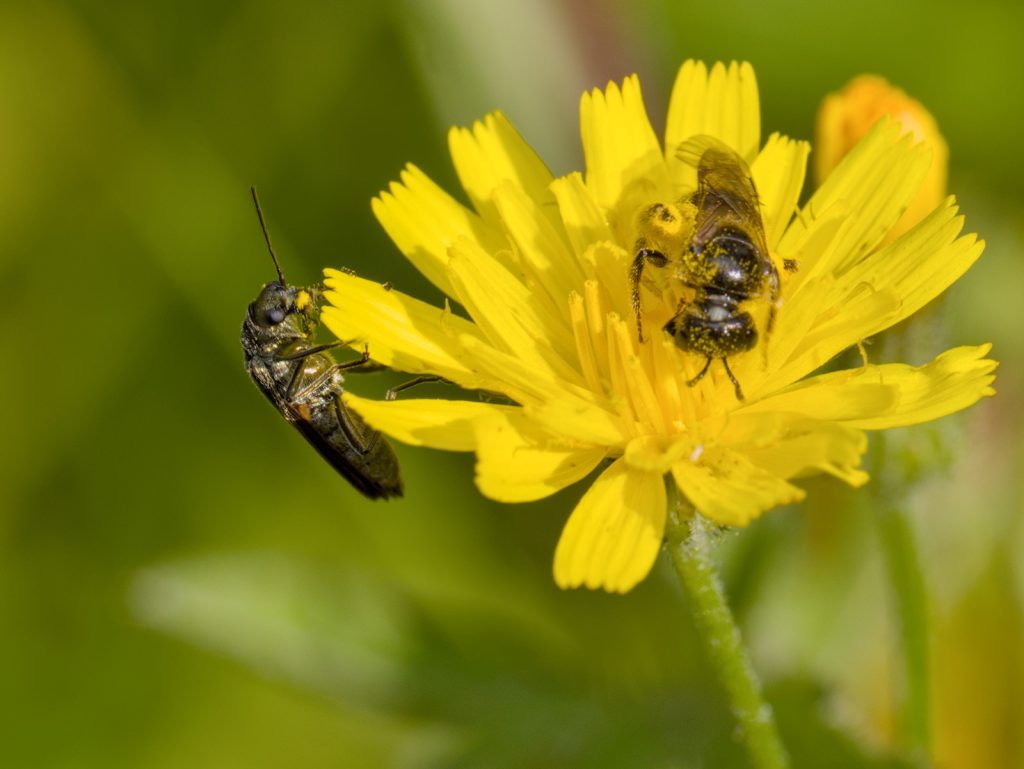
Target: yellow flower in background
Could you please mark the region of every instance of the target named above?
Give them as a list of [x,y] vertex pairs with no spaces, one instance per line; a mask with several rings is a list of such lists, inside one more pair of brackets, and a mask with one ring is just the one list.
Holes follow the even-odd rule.
[[928,172],[904,215],[889,232],[886,242],[893,240],[919,222],[941,203],[947,191],[948,147],[934,118],[923,105],[881,77],[873,75],[861,75],[851,81],[837,93],[829,94],[823,101],[818,111],[815,147],[815,178],[821,184],[842,159],[871,129],[883,117],[888,116],[900,124],[904,133],[908,133],[931,150],[932,159]]
[[[985,358],[990,346],[954,348],[922,367],[890,363],[814,374],[836,354],[914,313],[955,281],[979,256],[984,245],[971,235],[960,237],[964,221],[948,198],[907,234],[880,248],[928,172],[929,153],[888,120],[878,123],[801,208],[797,208],[810,147],[774,133],[761,144],[758,91],[750,65],[685,63],[673,88],[663,144],[649,124],[636,77],[583,95],[580,121],[587,170],[556,179],[500,112],[448,135],[455,169],[473,207],[463,206],[412,165],[372,205],[380,222],[405,256],[462,311],[421,301],[343,272],[327,269],[328,302],[322,319],[338,338],[368,343],[373,359],[400,371],[440,376],[464,388],[503,394],[512,405],[469,400],[415,399],[376,401],[345,394],[346,403],[378,430],[409,444],[476,453],[476,483],[481,492],[497,501],[520,502],[544,498],[602,468],[570,516],[555,552],[556,583],[625,592],[648,574],[663,542],[669,477],[704,516],[723,525],[742,526],[766,510],[804,498],[793,478],[828,472],[855,486],[868,481],[860,465],[868,430],[913,424],[950,414],[992,393],[994,362]],[[686,293],[671,277],[643,285],[644,341],[639,342],[631,302],[629,270],[636,254],[637,214],[655,203],[677,201],[695,191],[695,170],[676,156],[680,144],[704,134],[731,148],[748,163],[759,196],[767,248],[782,277],[774,328],[754,349],[728,358],[747,398],[740,401],[722,366],[714,365],[696,386],[687,386],[706,359],[683,351],[660,329]],[[748,302],[763,330],[767,300]],[[783,272],[784,259],[798,260],[798,272]]]

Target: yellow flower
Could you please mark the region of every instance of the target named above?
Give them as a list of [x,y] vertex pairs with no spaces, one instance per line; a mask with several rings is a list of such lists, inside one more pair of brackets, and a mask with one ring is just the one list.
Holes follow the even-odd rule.
[[853,79],[837,93],[829,94],[819,108],[816,132],[815,177],[820,182],[827,178],[843,157],[866,136],[875,123],[887,115],[900,124],[903,131],[926,145],[933,154],[928,172],[904,215],[890,231],[885,242],[893,240],[927,216],[946,196],[948,165],[948,148],[935,119],[923,105],[879,76],[863,74]]
[[[382,432],[409,444],[476,453],[476,483],[481,492],[497,501],[520,502],[546,497],[602,468],[570,515],[555,552],[556,583],[625,592],[650,573],[666,529],[667,475],[706,518],[740,527],[766,510],[804,498],[792,479],[823,471],[856,486],[868,481],[860,466],[868,430],[913,424],[950,414],[992,393],[994,362],[985,358],[989,345],[955,348],[920,368],[896,363],[814,374],[836,354],[912,314],[954,282],[979,256],[984,245],[973,236],[960,237],[963,222],[950,198],[911,231],[884,248],[878,248],[927,173],[928,155],[884,120],[850,153],[802,209],[798,209],[809,146],[774,133],[761,145],[758,91],[750,65],[685,63],[677,76],[662,145],[649,124],[636,77],[583,95],[580,120],[587,170],[556,179],[500,112],[448,135],[455,169],[473,207],[461,205],[412,165],[373,204],[374,213],[404,255],[464,312],[435,306],[340,271],[326,270],[329,302],[322,319],[339,339],[366,341],[375,360],[408,373],[438,375],[465,388],[503,394],[512,405],[470,400],[412,399],[373,401],[345,393],[346,403]],[[749,163],[761,204],[767,246],[783,277],[775,328],[754,350],[728,358],[747,398],[740,402],[723,368],[716,364],[696,386],[686,384],[703,366],[704,357],[684,352],[660,328],[674,313],[682,291],[671,278],[643,292],[645,340],[640,344],[631,307],[629,268],[635,256],[637,212],[656,202],[675,202],[695,189],[694,169],[677,158],[677,147],[694,135],[708,135],[732,148]],[[764,329],[765,300],[749,302]],[[783,259],[798,259],[798,272],[782,272]]]

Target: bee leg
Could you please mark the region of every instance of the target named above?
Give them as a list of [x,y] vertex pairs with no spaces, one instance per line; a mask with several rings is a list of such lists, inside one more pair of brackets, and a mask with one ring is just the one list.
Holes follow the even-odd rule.
[[422,384],[440,382],[447,382],[442,377],[434,375],[423,375],[401,384],[386,391],[385,400],[392,401],[396,399],[398,393],[402,391],[413,387]]
[[273,356],[273,360],[278,361],[293,361],[298,360],[333,349],[340,347],[347,344],[341,341],[336,341],[315,346],[296,353],[285,355],[277,355]]
[[710,366],[713,359],[709,356],[700,372],[686,383],[688,387],[693,387],[704,378]]
[[767,272],[769,287],[769,307],[765,333],[766,337],[772,330],[774,325],[778,302],[780,297],[780,281],[778,272],[774,265],[769,262],[770,268]]
[[727,357],[722,357],[723,365],[727,374],[735,389],[735,393],[738,400],[741,401],[745,400],[740,384],[734,375],[729,366],[727,361]]
[[[768,354],[769,340],[771,337],[771,332],[774,326],[776,315],[776,306],[774,298],[769,301],[768,315],[766,321],[764,337],[761,346],[761,356],[763,368],[767,368],[769,361]],[[738,396],[740,400],[743,400],[742,396]],[[739,392],[737,383],[737,392]],[[732,381],[736,384],[735,380]],[[727,371],[728,367],[726,363]]]
[[796,272],[799,267],[799,263],[797,259],[786,258],[783,260],[783,264],[785,271],[790,272]]
[[367,345],[364,349],[359,358],[355,360],[339,364],[335,363],[332,369],[346,371],[349,373],[371,373],[387,369],[387,367],[370,359],[370,354]]
[[[294,370],[285,391],[285,398],[290,402],[295,400],[300,381],[302,378],[304,371],[303,367],[299,364]],[[306,387],[303,391],[310,389]],[[320,382],[319,378],[316,382]]]
[[372,373],[388,369],[384,365],[371,360],[368,345],[364,345],[364,349],[359,358],[353,361],[347,362],[343,364],[335,364],[338,370],[344,370],[350,373]]
[[652,249],[642,248],[639,249],[630,269],[631,295],[632,308],[636,318],[639,342],[643,342],[642,325],[641,320],[640,283],[645,262],[650,261],[655,267],[664,267],[668,261],[662,253]]
[[341,391],[334,391],[334,403],[339,425],[348,443],[360,454],[365,456],[375,448],[380,438],[380,433],[365,426],[363,427],[371,431],[371,437],[367,443],[365,435],[360,435],[356,426],[353,422],[348,410],[341,398]]
[[[357,360],[336,365],[336,370],[346,370],[352,373],[371,373],[384,370],[388,367],[371,360],[367,346]],[[350,344],[351,342],[337,341],[316,346],[290,355],[274,356],[274,361],[291,361],[300,360],[307,357]]]
[[[761,356],[764,367],[768,366],[768,343],[775,323],[780,297],[781,288],[779,274],[772,260],[767,260],[768,266],[765,272],[768,280],[769,292],[768,312],[765,327],[764,340],[761,346]],[[786,260],[787,264],[793,260]]]

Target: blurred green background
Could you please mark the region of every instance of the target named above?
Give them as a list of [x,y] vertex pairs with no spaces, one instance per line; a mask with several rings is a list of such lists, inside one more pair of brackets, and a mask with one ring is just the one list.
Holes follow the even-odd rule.
[[[472,458],[400,447],[408,498],[374,505],[346,486],[265,403],[243,370],[237,335],[246,305],[272,274],[246,188],[256,183],[289,281],[313,283],[324,266],[346,267],[432,301],[437,293],[409,268],[370,214],[369,200],[411,160],[450,190],[458,188],[446,154],[445,130],[501,107],[558,174],[581,167],[576,112],[582,90],[638,71],[655,126],[662,123],[674,74],[684,58],[751,60],[759,78],[764,129],[811,139],[818,100],[862,71],[882,73],[932,109],[951,147],[951,189],[988,247],[981,261],[947,297],[948,343],[996,342],[1000,396],[911,436],[947,457],[917,482],[908,502],[929,585],[935,755],[943,767],[1024,767],[1024,679],[1021,364],[1024,151],[1020,149],[1023,5],[1010,3],[687,3],[562,0],[333,3],[322,0],[128,3],[8,1],[0,5],[0,276],[13,292],[2,309],[4,453],[0,477],[0,765],[7,767],[744,767],[726,706],[706,668],[682,597],[664,563],[627,597],[557,590],[549,576],[554,543],[580,488],[530,506],[501,506],[479,497],[472,484]],[[722,552],[727,585],[798,767],[911,766],[900,745],[898,634],[866,493],[815,480],[807,505],[773,512],[727,542]],[[400,378],[380,375],[350,382],[356,392],[375,396]]]

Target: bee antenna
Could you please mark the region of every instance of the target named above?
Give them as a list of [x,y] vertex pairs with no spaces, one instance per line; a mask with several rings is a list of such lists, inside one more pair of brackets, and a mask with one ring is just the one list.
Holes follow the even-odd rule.
[[264,237],[275,266],[280,283],[284,286],[285,280],[280,265],[273,248],[268,230],[257,194],[255,186],[250,187],[251,195],[255,205],[256,210]]

